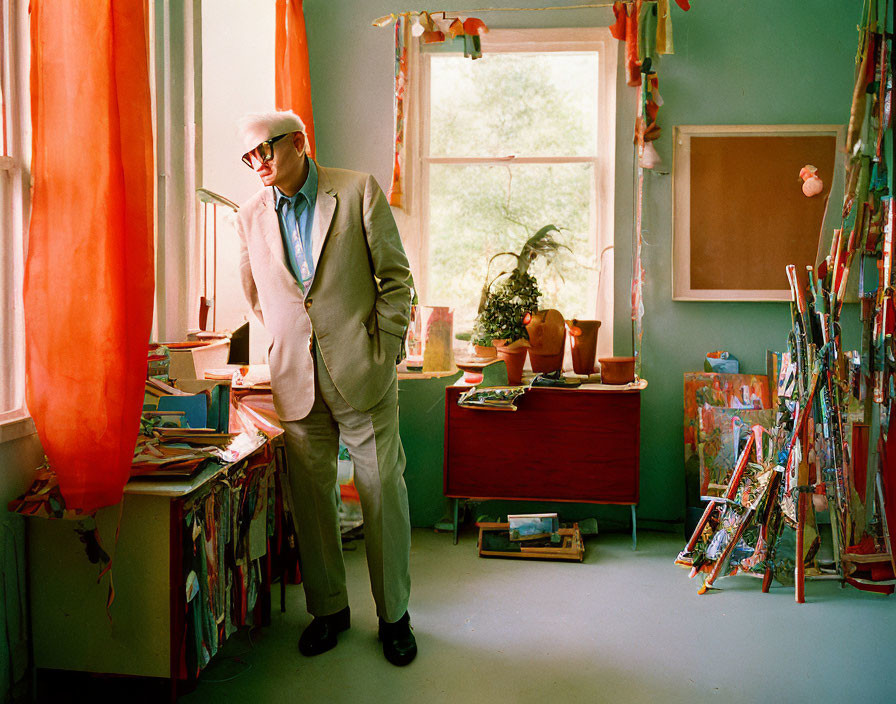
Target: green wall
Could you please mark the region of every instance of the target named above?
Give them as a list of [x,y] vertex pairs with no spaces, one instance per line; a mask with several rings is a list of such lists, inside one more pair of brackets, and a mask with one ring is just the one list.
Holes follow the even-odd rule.
[[[861,1],[813,0],[803,3],[782,3],[777,0],[695,0],[686,14],[673,4],[675,54],[660,59],[660,91],[665,101],[659,119],[664,133],[656,145],[667,170],[672,160],[672,130],[676,124],[730,124],[845,123],[848,118]],[[702,368],[703,355],[709,350],[728,349],[740,359],[743,372],[763,373],[766,348],[782,349],[791,323],[786,303],[695,303],[671,301],[671,175],[647,173],[643,263],[646,273],[642,374],[650,383],[642,398],[641,498],[638,514],[641,523],[679,521],[684,514],[682,373]],[[374,18],[393,11],[431,8],[419,3],[395,4],[395,0],[305,0],[318,156],[323,163],[373,173],[382,185],[390,181],[392,139],[393,31],[369,26]],[[629,298],[631,231],[631,121],[621,118],[617,136],[616,295],[614,342],[618,354],[630,353]],[[527,27],[606,26],[613,16],[607,8],[587,10],[480,14],[491,27]],[[627,509],[561,506],[564,515],[576,518],[591,515],[626,523]],[[494,3],[490,6],[537,7],[569,3],[540,0],[536,2]],[[440,442],[440,428],[432,428],[433,437],[418,436],[404,439],[407,444]],[[440,477],[442,466],[418,467],[414,470]],[[431,501],[411,487],[411,505]],[[475,2],[456,2],[454,9],[482,6]],[[845,330],[851,338],[857,334],[857,325],[848,323]]]
[[[795,123],[844,124],[848,119],[861,2],[837,2],[785,3],[763,0],[755,2],[695,2],[690,12],[675,18],[676,55],[664,58],[659,69],[661,93],[665,102],[659,117],[664,132],[656,147],[667,165],[671,165],[672,127],[679,124],[778,124]],[[647,271],[642,372],[649,382],[642,410],[642,502],[638,514],[660,519],[679,519],[684,502],[682,372],[701,368],[704,353],[725,348],[740,358],[743,372],[760,373],[765,370],[765,349],[783,349],[791,322],[787,303],[700,303],[671,301],[671,176],[651,175],[648,179],[649,203],[645,216],[646,223],[644,265]],[[620,286],[616,295],[620,320],[624,309],[624,292]],[[617,325],[617,343],[625,337]],[[773,201],[757,207],[775,208]]]

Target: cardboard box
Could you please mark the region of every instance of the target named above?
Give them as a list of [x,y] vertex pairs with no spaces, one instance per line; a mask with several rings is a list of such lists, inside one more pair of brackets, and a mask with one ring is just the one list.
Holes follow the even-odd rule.
[[169,379],[203,379],[206,369],[220,368],[226,365],[229,357],[230,339],[225,339],[206,345],[184,349],[169,349]]

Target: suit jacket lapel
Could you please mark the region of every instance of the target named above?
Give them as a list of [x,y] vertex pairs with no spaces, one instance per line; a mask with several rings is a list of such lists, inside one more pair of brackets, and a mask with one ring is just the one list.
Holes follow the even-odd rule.
[[322,250],[330,230],[336,206],[336,192],[331,183],[325,168],[318,166],[318,188],[312,232],[313,259],[316,271]]
[[275,274],[289,281],[300,293],[300,289],[287,265],[285,252],[277,214],[274,205],[272,189],[266,187],[261,204],[262,206],[257,215],[260,220],[260,225],[266,243],[270,251],[271,258],[275,268]]
[[[272,189],[268,186],[264,192],[262,203],[262,208],[259,214],[260,217],[265,240],[276,260],[283,259],[283,247],[277,214],[274,207]],[[275,256],[279,253],[280,257]]]

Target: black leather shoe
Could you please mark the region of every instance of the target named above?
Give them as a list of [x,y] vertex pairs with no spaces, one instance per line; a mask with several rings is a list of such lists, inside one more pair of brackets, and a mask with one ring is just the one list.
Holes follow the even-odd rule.
[[350,625],[350,610],[348,606],[334,614],[321,617],[315,617],[301,635],[298,646],[300,653],[306,656],[318,655],[331,649],[337,645],[337,634],[348,629]]
[[410,663],[417,654],[417,647],[415,637],[411,631],[409,614],[406,612],[396,623],[389,623],[380,618],[378,636],[383,645],[383,651],[386,658],[389,662],[397,666],[404,666]]

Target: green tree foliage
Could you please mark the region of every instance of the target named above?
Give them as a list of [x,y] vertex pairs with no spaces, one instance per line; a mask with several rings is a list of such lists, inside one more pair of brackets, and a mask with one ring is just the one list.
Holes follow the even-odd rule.
[[[596,294],[596,246],[592,239],[594,176],[592,164],[515,164],[510,161],[505,165],[437,164],[430,165],[430,241],[427,304],[454,306],[456,330],[471,329],[488,260],[496,253],[520,248],[519,243],[547,222],[555,222],[562,232],[560,240],[572,250],[549,266],[537,259],[531,269],[543,292],[541,306],[558,308],[566,317],[590,317]],[[595,55],[565,54],[546,56],[488,54],[478,62],[446,55],[432,58],[430,154],[434,156],[577,156],[594,154],[596,139],[597,68]]]

